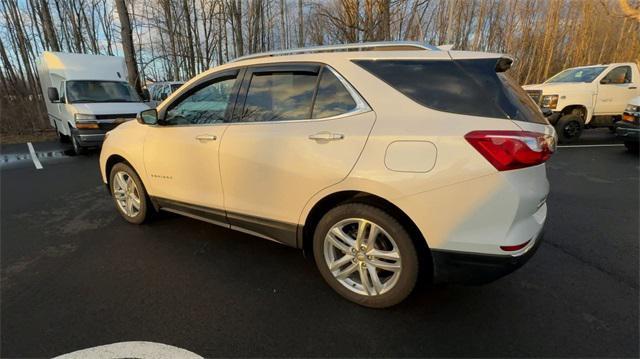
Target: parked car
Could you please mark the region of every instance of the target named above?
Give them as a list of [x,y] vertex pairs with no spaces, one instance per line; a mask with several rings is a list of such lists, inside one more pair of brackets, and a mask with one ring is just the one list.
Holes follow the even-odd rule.
[[633,152],[639,152],[640,116],[640,95],[630,100],[623,114],[622,121],[616,122],[616,135],[624,139],[624,144],[628,151]]
[[100,171],[121,216],[130,223],[141,224],[156,210],[171,211],[302,249],[312,255],[322,276],[335,291],[350,300],[368,307],[388,307],[408,296],[418,279],[419,267],[435,282],[487,282],[511,272],[529,259],[539,244],[547,214],[546,200],[549,188],[544,165],[555,149],[555,132],[523,90],[505,73],[513,60],[497,53],[445,51],[417,44],[392,42],[333,46],[251,55],[205,72],[186,83],[156,109],[141,112],[138,122],[127,123],[110,132],[100,155]]
[[620,119],[629,99],[640,95],[640,74],[636,63],[615,63],[610,64],[586,66],[567,69],[557,74],[541,84],[523,86],[532,99],[541,106],[553,110],[553,115],[547,118],[555,127],[560,141],[567,143],[573,142],[579,138],[584,128],[608,127],[613,128],[614,123]]
[[128,75],[123,57],[51,52],[44,51],[38,62],[38,70],[40,82],[51,126],[55,129],[61,141],[71,141],[75,153],[80,154],[88,147],[96,147],[102,144],[105,133],[124,121],[135,119],[137,113],[148,108],[132,87],[126,81]]
[[169,81],[167,82],[158,82],[151,84],[148,88],[148,95],[149,97],[147,102],[150,107],[155,107],[172,93],[181,87],[185,83],[182,81]]

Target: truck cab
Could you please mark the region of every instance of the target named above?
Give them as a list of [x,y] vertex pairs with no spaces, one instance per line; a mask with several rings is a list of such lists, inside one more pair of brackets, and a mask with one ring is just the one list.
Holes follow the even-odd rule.
[[578,139],[585,128],[607,127],[611,128],[620,119],[629,100],[634,97],[640,95],[640,74],[637,63],[614,63],[570,68],[558,73],[541,84],[528,85],[522,86],[525,90],[536,103],[544,109],[552,111],[552,115],[547,118],[555,127],[560,141],[566,143],[572,142]]
[[71,141],[75,154],[80,154],[87,148],[101,146],[106,132],[114,128],[122,122],[135,119],[137,113],[149,108],[127,82],[127,73],[124,59],[120,57],[82,54],[71,54],[55,52],[44,52],[38,62],[39,77],[50,123],[62,141]]

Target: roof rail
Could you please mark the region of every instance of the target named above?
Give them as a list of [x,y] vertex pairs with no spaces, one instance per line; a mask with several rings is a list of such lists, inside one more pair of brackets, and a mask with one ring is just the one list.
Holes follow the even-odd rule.
[[442,50],[437,47],[418,42],[408,41],[386,41],[384,42],[376,42],[354,43],[333,45],[317,46],[266,52],[252,54],[240,57],[233,60],[230,62],[235,62],[258,58],[296,54],[328,52],[347,51],[372,50],[377,49],[385,50],[384,48],[394,48],[402,47],[415,48],[415,50],[425,50],[438,51]]

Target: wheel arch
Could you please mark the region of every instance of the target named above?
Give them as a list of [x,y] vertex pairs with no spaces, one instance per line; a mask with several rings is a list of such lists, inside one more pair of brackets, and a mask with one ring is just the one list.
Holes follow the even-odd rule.
[[574,110],[578,110],[582,112],[581,113],[580,116],[584,124],[589,123],[588,119],[590,118],[589,114],[590,114],[589,110],[585,105],[581,104],[573,104],[565,106],[560,112],[562,117],[563,116],[569,114],[571,114]]
[[384,210],[397,220],[408,232],[417,250],[421,268],[429,270],[428,274],[430,280],[432,273],[433,263],[431,255],[431,251],[426,240],[416,224],[404,211],[387,199],[371,193],[355,190],[346,190],[329,194],[316,202],[310,210],[303,223],[298,229],[298,245],[303,251],[308,258],[313,258],[313,234],[318,223],[324,214],[332,208],[342,204],[351,203],[359,203],[371,205]]
[[107,181],[106,183],[109,193],[111,193],[111,185],[110,187],[111,176],[110,174],[113,167],[118,163],[124,163],[131,167],[140,177],[139,173],[132,164],[119,154],[111,154],[108,158],[105,163],[105,176]]

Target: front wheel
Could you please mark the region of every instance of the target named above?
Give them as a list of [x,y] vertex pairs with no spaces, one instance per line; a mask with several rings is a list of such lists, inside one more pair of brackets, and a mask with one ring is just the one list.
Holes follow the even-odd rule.
[[84,147],[80,145],[78,140],[77,137],[72,134],[71,135],[71,142],[73,149],[73,154],[76,155],[81,155],[85,153],[86,151],[85,147]]
[[110,181],[109,183],[112,196],[116,207],[118,211],[125,220],[134,224],[142,224],[153,210],[150,206],[146,192],[141,180],[135,171],[128,165],[124,163],[119,163],[114,165],[110,173]]
[[361,305],[374,308],[383,308],[392,306],[404,300],[412,291],[417,281],[419,265],[416,249],[408,233],[397,220],[379,208],[359,203],[353,203],[338,206],[325,214],[316,227],[314,235],[314,257],[319,270],[324,279],[334,290],[347,299]]
[[578,140],[583,130],[584,126],[582,119],[577,115],[573,114],[569,114],[561,117],[556,124],[555,127],[558,137],[559,143],[572,143]]

